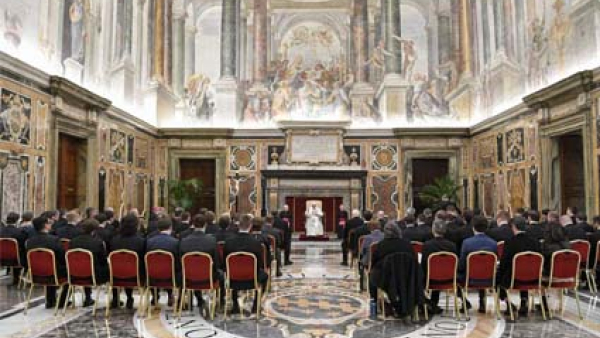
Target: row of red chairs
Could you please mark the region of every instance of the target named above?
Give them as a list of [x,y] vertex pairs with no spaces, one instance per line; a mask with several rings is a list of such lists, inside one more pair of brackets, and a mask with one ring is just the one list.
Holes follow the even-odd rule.
[[[139,258],[136,252],[125,250],[118,250],[110,253],[108,258],[109,268],[109,282],[103,285],[98,283],[94,269],[94,257],[90,251],[79,249],[71,249],[66,252],[67,277],[61,277],[58,273],[54,251],[47,249],[32,249],[27,252],[28,267],[26,280],[30,286],[24,313],[27,313],[34,286],[55,286],[67,290],[67,299],[71,298],[76,287],[89,287],[97,290],[96,300],[102,287],[106,287],[106,317],[110,315],[110,298],[114,288],[128,288],[137,289],[141,295],[140,304],[141,314],[151,315],[152,307],[149,299],[150,293],[162,289],[178,290],[175,271],[175,258],[170,252],[159,250],[148,252],[144,257],[146,268],[146,280],[142,281],[139,271]],[[220,298],[220,285],[217,278],[213,273],[214,262],[209,254],[198,252],[185,254],[181,259],[182,267],[182,284],[180,298],[184,299],[194,291],[209,291],[211,295],[210,316],[214,318],[217,303]],[[262,291],[256,273],[257,259],[253,254],[241,252],[231,254],[225,259],[226,277],[225,281],[226,303],[231,297],[230,283],[243,281],[252,282],[252,290],[258,292],[258,299],[262,300]],[[0,262],[12,268],[22,268],[17,241],[13,239],[0,239]],[[175,312],[181,315],[184,302],[180,299]],[[257,310],[257,319],[261,310],[259,300]],[[265,272],[270,275],[270,267],[264,266]],[[263,245],[263,255],[266,255],[266,249]],[[92,312],[96,314],[96,303]],[[58,314],[58,303],[54,312]]]

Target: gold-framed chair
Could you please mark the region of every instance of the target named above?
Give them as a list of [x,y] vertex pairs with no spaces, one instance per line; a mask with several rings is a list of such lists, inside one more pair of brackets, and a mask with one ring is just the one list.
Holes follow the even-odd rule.
[[[68,286],[67,281],[67,277],[59,277],[54,251],[44,248],[29,249],[27,253],[28,267],[28,272],[30,279],[30,287],[24,311],[25,316],[28,310],[33,290],[35,286],[44,286],[45,289],[49,286],[60,288],[59,293],[64,292],[64,288]],[[60,301],[56,300],[54,315],[56,316],[58,313]]]
[[[511,304],[510,299],[510,291],[537,291],[540,298],[542,295],[542,277],[544,261],[543,255],[537,252],[526,251],[516,254],[513,258],[511,276],[509,288],[505,288],[508,305]],[[514,321],[514,313],[512,305],[508,307],[510,313],[511,321]],[[546,320],[545,309],[540,299],[543,319]]]
[[181,258],[182,268],[182,279],[181,300],[179,303],[179,319],[183,310],[183,305],[185,302],[185,297],[188,296],[192,299],[191,295],[192,291],[209,291],[211,295],[210,317],[212,321],[215,317],[216,307],[220,297],[220,284],[213,274],[213,270],[214,262],[210,254],[202,252],[191,252],[186,254]]
[[[226,258],[226,268],[225,293],[226,291],[225,301],[226,303],[224,313],[227,320],[227,309],[234,289],[239,290],[249,290],[257,292],[257,308],[256,319],[258,320],[260,316],[262,304],[262,289],[258,280],[257,267],[258,261],[254,254],[247,252],[235,252],[230,254]],[[236,283],[252,283],[252,288],[237,288]]]
[[113,288],[124,289],[124,288],[137,289],[140,294],[140,306],[139,304],[140,313],[142,313],[145,308],[143,303],[144,301],[145,288],[140,275],[140,267],[138,254],[134,251],[122,249],[124,250],[116,250],[110,253],[108,257],[109,269],[109,278],[108,289],[106,297],[107,306],[106,307],[106,317],[110,317],[110,307]]
[[[173,291],[173,296],[174,298],[178,289],[176,280],[175,259],[172,253],[164,250],[153,250],[145,254],[146,278],[146,286],[144,303],[146,306],[147,318],[151,318],[153,307],[150,298],[150,294],[153,290],[155,295],[159,289],[169,289]],[[177,306],[174,305],[174,313],[177,314]],[[173,304],[177,304],[178,298]]]
[[[550,272],[547,278],[543,278],[544,295],[547,290],[558,290],[561,314],[564,312],[563,301],[563,290],[572,290],[575,294],[575,295],[579,318],[582,320],[583,318],[581,311],[578,291],[580,270],[581,258],[579,251],[565,249],[552,253]],[[552,310],[550,306],[548,306],[548,313],[551,320],[552,318]]]
[[[100,289],[101,286],[106,286],[106,292],[108,292],[108,284],[98,284],[94,267],[94,254],[88,250],[82,249],[70,249],[66,254],[67,275],[69,288],[68,287],[67,299],[68,300],[73,296],[73,292],[76,287],[96,289],[96,301],[93,307],[93,316],[96,316],[97,306],[99,301]],[[66,301],[64,305],[63,313],[65,313],[68,305],[68,301]],[[73,307],[76,302],[73,301]]]
[[469,289],[479,290],[483,290],[487,297],[487,292],[491,291],[493,295],[495,312],[498,318],[500,318],[499,302],[498,295],[496,291],[497,256],[495,253],[486,251],[477,251],[470,253],[467,257],[467,261],[465,279],[461,286],[462,291],[463,307],[464,312],[468,319],[467,296]]
[[[457,255],[451,252],[437,252],[430,255],[427,260],[427,273],[425,283],[425,291],[431,299],[431,291],[444,291],[447,295],[450,291],[454,297],[454,306],[456,319],[460,319],[460,314],[458,306],[458,294],[457,275],[458,259]],[[429,318],[427,308],[425,305],[425,316],[427,321]],[[446,312],[448,312],[448,295],[446,298]]]

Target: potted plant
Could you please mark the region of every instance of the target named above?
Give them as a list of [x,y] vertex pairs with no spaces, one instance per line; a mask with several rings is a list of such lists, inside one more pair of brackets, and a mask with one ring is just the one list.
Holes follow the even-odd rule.
[[169,200],[171,208],[172,209],[179,207],[183,208],[185,210],[189,210],[193,207],[194,203],[200,196],[202,192],[203,188],[203,182],[199,179],[190,179],[186,180],[168,180],[169,196]]
[[447,176],[434,179],[434,183],[423,187],[421,192],[419,194],[419,198],[425,203],[429,205],[434,209],[438,209],[449,203],[455,204],[457,202],[458,192],[461,188],[461,186],[457,184],[451,176]]

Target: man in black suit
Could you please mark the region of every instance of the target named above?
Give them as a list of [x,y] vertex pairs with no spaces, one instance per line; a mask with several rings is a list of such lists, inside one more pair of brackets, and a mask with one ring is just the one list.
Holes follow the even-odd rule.
[[506,211],[502,210],[497,213],[496,222],[497,226],[487,231],[487,235],[496,241],[496,242],[507,241],[513,237],[513,232],[509,223],[510,221],[510,214]]
[[291,246],[293,230],[293,217],[294,217],[293,213],[289,210],[289,206],[286,204],[283,209],[279,214],[279,218],[286,226],[285,228],[279,221],[275,221],[274,226],[284,231],[285,236],[284,265],[291,265],[294,263],[290,259],[291,250]]
[[563,227],[569,241],[578,240],[587,240],[587,235],[583,228],[578,225],[574,224],[571,216],[567,215],[560,216],[560,223]]
[[343,231],[345,227],[349,217],[348,218],[348,213],[345,209],[344,205],[340,203],[338,211],[336,213],[336,221],[337,219],[336,225],[337,223],[336,232],[339,240],[340,239],[341,239],[343,235]]
[[80,220],[79,214],[75,211],[70,211],[66,214],[67,224],[56,230],[56,236],[60,239],[66,239],[71,240],[78,236],[83,232],[77,226]]
[[363,226],[365,222],[360,217],[360,213],[357,209],[353,209],[351,215],[352,213],[352,218],[348,222],[345,228],[344,227],[343,238],[341,243],[342,249],[342,260],[341,265],[346,266],[349,264],[347,258],[350,247],[351,238],[350,233],[353,230]]
[[[218,280],[222,285],[223,275],[218,269],[221,264],[217,249],[217,242],[214,236],[205,232],[207,223],[207,216],[199,214],[194,217],[192,222],[191,233],[180,241],[180,253],[182,258],[186,253],[200,252],[209,254],[213,261],[213,276],[215,281]],[[195,295],[199,307],[202,308],[203,300],[201,291],[195,291]]]
[[113,226],[109,222],[107,217],[105,213],[100,213],[96,215],[95,219],[98,221],[99,225],[94,234],[97,238],[101,239],[105,244],[108,252],[109,250],[109,246],[113,236],[115,235],[115,230]]
[[576,225],[580,227],[586,234],[594,232],[594,228],[587,222],[587,216],[584,212],[579,212],[576,217]]
[[235,232],[230,230],[231,220],[231,216],[227,213],[223,213],[219,218],[218,222],[218,226],[219,228],[215,234],[215,235],[217,242],[223,242],[227,240],[229,238],[235,235]]
[[[500,288],[500,300],[508,300],[505,289],[509,287],[512,275],[513,261],[514,257],[519,253],[527,251],[541,252],[540,243],[526,234],[527,224],[526,220],[522,217],[515,217],[510,221],[511,231],[513,232],[514,236],[505,242],[504,251],[497,270],[497,284]],[[519,310],[519,314],[527,314],[528,310],[528,292],[523,290],[520,294],[521,298],[521,304]],[[507,306],[516,307],[511,304],[507,304]]]
[[[146,241],[139,233],[139,218],[134,215],[127,215],[123,218],[119,227],[118,234],[113,237],[111,241],[110,248],[111,251],[124,250],[129,250],[135,252],[138,257],[139,276],[141,281],[145,281],[145,267],[144,256],[146,252]],[[132,295],[133,290],[127,287],[125,291],[127,298],[126,305],[127,309],[133,309],[134,300]],[[113,289],[113,295],[111,307],[116,309],[119,305],[118,296],[118,290]]]
[[[147,240],[146,248],[148,253],[155,250],[163,250],[169,252],[173,255],[175,262],[175,266],[176,282],[179,283],[181,270],[179,256],[179,241],[172,236],[173,230],[173,224],[170,218],[164,217],[157,222],[158,233]],[[168,305],[172,306],[173,303],[172,290],[167,290],[168,298]]]
[[[26,257],[25,242],[27,238],[27,234],[21,229],[16,226],[18,222],[20,217],[18,213],[13,212],[9,212],[6,219],[6,224],[4,228],[0,228],[0,238],[9,238],[17,240],[19,249],[20,262],[22,266],[26,266]],[[13,268],[13,285],[18,285],[21,271],[21,268]],[[17,262],[9,262],[13,264]]]
[[417,221],[415,239],[412,240],[418,241],[423,243],[433,238],[431,227],[431,225],[428,221],[428,217],[423,214],[422,214],[418,216]]
[[216,234],[219,229],[219,227],[216,223],[216,216],[214,212],[212,211],[207,211],[204,216],[205,216],[206,222],[205,232],[208,234]]
[[[80,227],[82,230],[82,234],[74,238],[70,243],[69,249],[81,249],[90,251],[93,255],[94,263],[94,271],[96,279],[96,283],[99,285],[108,282],[109,271],[105,244],[103,240],[94,236],[95,231],[97,231],[99,224],[97,220],[93,218],[89,218],[80,223]],[[93,305],[94,301],[92,298],[90,288],[85,288],[85,299],[83,304],[84,308]]]
[[[224,255],[225,259],[233,253],[240,252],[247,252],[252,254],[256,257],[257,263],[257,278],[264,292],[268,276],[263,269],[264,264],[263,263],[261,242],[251,234],[252,228],[252,222],[253,216],[246,214],[240,217],[239,231],[237,235],[227,240],[224,247]],[[243,283],[239,285],[233,285],[234,289],[233,293],[232,293],[233,305],[232,313],[239,313],[240,311],[238,304],[238,293],[236,289],[241,290],[253,287],[253,282]],[[253,309],[256,309],[257,303],[257,297],[255,294]]]
[[530,210],[525,214],[527,215],[528,223],[526,234],[534,240],[539,241],[544,238],[544,234],[545,230],[539,222],[539,213],[535,210]]
[[373,213],[367,209],[363,214],[364,220],[363,224],[360,226],[355,228],[354,232],[350,235],[350,239],[349,248],[355,257],[358,257],[358,253],[360,249],[358,245],[358,242],[361,236],[368,236],[371,232],[368,224],[373,218]]
[[275,254],[275,258],[277,263],[277,267],[276,276],[279,277],[282,275],[281,271],[281,254],[280,249],[283,243],[284,239],[284,235],[282,231],[278,229],[273,226],[274,222],[274,217],[271,215],[266,215],[264,224],[263,224],[261,232],[263,236],[271,236],[275,238],[275,248],[270,248]]
[[63,210],[59,210],[59,216],[57,221],[53,223],[51,233],[53,233],[55,234],[57,230],[68,224],[68,222],[66,218],[66,210],[62,209]]
[[[430,240],[424,243],[422,251],[421,265],[425,277],[427,277],[428,268],[428,259],[430,255],[439,252],[450,252],[456,254],[458,254],[455,243],[445,238],[447,226],[443,220],[435,220],[432,227],[433,239]],[[430,302],[431,312],[438,315],[443,310],[438,306],[440,291],[432,291]]]
[[112,207],[107,207],[104,212],[104,215],[105,213],[107,219],[108,225],[110,225],[115,232],[119,230],[120,226],[120,224],[119,220],[115,217],[114,210]]
[[171,219],[172,227],[172,234],[174,237],[178,237],[179,233],[184,230],[182,230],[182,218],[185,211],[184,209],[180,207],[176,207],[170,219]]
[[[43,217],[40,217],[33,219],[33,226],[37,234],[28,239],[26,245],[26,249],[29,250],[42,248],[52,250],[55,256],[55,261],[58,277],[63,278],[67,276],[67,271],[65,257],[65,253],[60,243],[59,238],[49,234],[51,229],[51,225],[47,218]],[[56,304],[56,287],[52,286],[48,286],[46,289],[46,308],[53,308]],[[59,307],[63,307],[65,303],[67,294],[67,288],[65,287],[60,294]]]
[[21,217],[20,229],[26,234],[26,239],[30,238],[38,234],[36,232],[34,227],[32,221],[34,217],[33,212],[29,211],[24,211]]
[[417,229],[414,216],[411,215],[404,218],[404,228],[402,232],[402,238],[403,238],[410,242],[415,241],[419,241],[420,243],[420,233],[419,229]]

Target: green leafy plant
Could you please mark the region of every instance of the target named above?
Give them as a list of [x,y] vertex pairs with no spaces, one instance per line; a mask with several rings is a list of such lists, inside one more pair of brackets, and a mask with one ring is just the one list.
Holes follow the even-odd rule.
[[443,176],[445,177],[436,178],[433,184],[428,185],[422,188],[422,190],[419,194],[419,198],[425,203],[433,207],[442,203],[446,201],[457,202],[458,192],[461,188],[450,176]]
[[186,210],[190,210],[194,204],[194,201],[200,198],[203,188],[203,182],[199,179],[190,179],[186,180],[168,180],[169,194],[169,199],[171,208],[173,209],[177,207],[180,207]]

